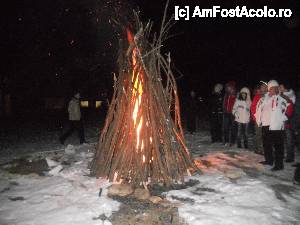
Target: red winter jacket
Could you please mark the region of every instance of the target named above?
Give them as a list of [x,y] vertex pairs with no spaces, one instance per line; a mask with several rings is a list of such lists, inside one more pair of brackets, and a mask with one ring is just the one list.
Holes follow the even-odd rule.
[[[290,100],[288,100],[289,105],[288,106],[286,112],[286,116],[290,119],[294,112],[294,105],[292,101]],[[292,127],[290,120],[288,120],[287,122],[286,120],[285,127],[287,129],[293,128]]]
[[230,113],[231,115],[232,111],[236,98],[236,96],[232,95],[226,95],[224,96],[223,107],[223,112],[226,113]]
[[250,109],[251,113],[251,117],[253,121],[256,121],[255,116],[257,105],[259,101],[262,96],[260,93],[258,93],[254,96]]

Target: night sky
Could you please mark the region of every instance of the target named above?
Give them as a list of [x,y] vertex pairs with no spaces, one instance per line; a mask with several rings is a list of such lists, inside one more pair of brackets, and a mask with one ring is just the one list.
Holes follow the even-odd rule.
[[[62,96],[69,95],[74,88],[79,88],[85,96],[99,96],[102,91],[112,91],[112,73],[117,71],[116,62],[120,30],[114,23],[112,19],[129,15],[133,8],[139,8],[143,20],[152,19],[155,24],[154,29],[158,30],[163,13],[165,1],[133,1],[68,0],[13,0],[2,14],[1,25],[2,40],[0,45],[2,57],[1,76],[1,85],[20,102],[36,100],[37,104],[44,96]],[[295,85],[300,71],[300,32],[299,1],[293,0],[281,1],[259,0],[246,5],[255,8],[265,5],[276,8],[280,7],[292,9],[295,15],[291,20],[277,19],[221,19],[211,18],[177,22],[171,32],[175,36],[166,42],[163,51],[170,51],[175,66],[184,76],[177,80],[181,92],[185,93],[192,89],[196,90],[199,95],[208,95],[213,84],[217,82],[225,82],[232,79],[236,80],[239,86],[246,85],[252,87],[260,80],[266,80],[273,78],[289,82]],[[192,6],[191,1],[170,1],[169,15],[174,12],[174,6],[187,4]],[[213,2],[200,0],[193,2],[202,7],[207,8],[213,5],[220,5],[218,1]],[[241,1],[222,1],[221,6],[228,8],[238,5],[243,5]],[[181,75],[175,70],[176,77]]]

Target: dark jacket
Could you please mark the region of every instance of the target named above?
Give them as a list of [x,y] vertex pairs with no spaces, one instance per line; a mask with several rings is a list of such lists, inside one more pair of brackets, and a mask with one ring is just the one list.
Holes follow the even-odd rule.
[[189,96],[186,100],[184,106],[185,104],[185,110],[187,115],[196,116],[199,111],[199,102],[197,98],[195,97],[191,97]]
[[221,93],[213,93],[210,98],[209,101],[209,110],[210,114],[221,113],[223,112],[223,97]]

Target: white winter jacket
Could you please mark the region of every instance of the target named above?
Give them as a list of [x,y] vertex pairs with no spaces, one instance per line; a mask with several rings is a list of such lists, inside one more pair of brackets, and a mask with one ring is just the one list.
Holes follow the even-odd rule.
[[235,103],[233,107],[232,113],[235,117],[235,121],[237,121],[239,123],[249,123],[250,121],[250,111],[251,101],[244,101],[236,99]]
[[80,103],[78,99],[74,97],[70,100],[70,101],[68,105],[69,120],[74,121],[79,121],[81,118]]
[[261,99],[260,99],[257,105],[255,117],[257,122],[258,126],[262,126],[262,120],[261,122],[262,113],[264,109],[264,106],[269,99],[272,98],[272,108],[270,118],[270,125],[269,129],[272,130],[284,130],[284,122],[288,119],[286,115],[286,113],[289,103],[283,98],[279,95],[277,95],[270,97],[267,92]]

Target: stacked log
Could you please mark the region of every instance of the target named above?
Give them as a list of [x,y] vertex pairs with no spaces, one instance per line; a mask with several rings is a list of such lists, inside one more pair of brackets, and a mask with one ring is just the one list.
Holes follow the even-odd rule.
[[136,24],[135,28],[124,28],[124,34],[126,38],[120,41],[119,62],[119,74],[114,79],[114,91],[105,122],[96,151],[94,159],[91,164],[91,174],[97,177],[106,177],[111,181],[122,181],[137,186],[150,183],[162,183],[168,186],[177,181],[184,181],[184,175],[196,169],[185,143],[180,116],[180,106],[176,82],[171,69],[171,58],[169,54],[163,56],[161,52],[162,43],[168,37],[167,33],[172,25],[173,18],[166,22],[166,10],[159,35],[154,34],[150,42],[150,38],[152,23],[142,24],[135,12]]

